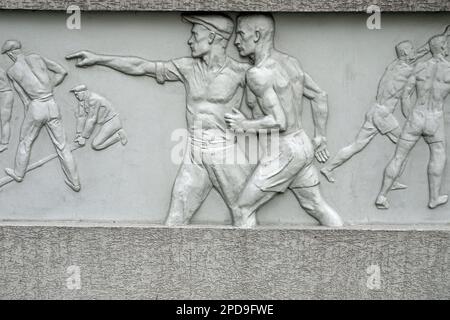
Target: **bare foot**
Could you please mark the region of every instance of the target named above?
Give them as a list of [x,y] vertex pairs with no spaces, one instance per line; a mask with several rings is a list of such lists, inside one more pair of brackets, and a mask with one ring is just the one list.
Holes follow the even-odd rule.
[[81,190],[81,186],[78,182],[78,184],[75,184],[70,181],[66,178],[65,177],[64,181],[73,191],[78,192]]
[[398,190],[407,189],[407,186],[406,185],[399,182],[395,181],[392,186],[391,189],[392,190]]
[[326,178],[330,183],[334,183],[336,181],[332,174],[332,171],[328,169],[325,167],[323,167],[320,171]]
[[379,209],[389,209],[390,206],[388,200],[385,196],[379,195],[375,203],[376,207]]
[[433,209],[448,202],[448,195],[441,195],[435,200],[430,200],[429,205],[428,205],[430,209]]
[[118,132],[119,138],[120,136],[120,141],[122,145],[126,145],[128,142],[127,136],[124,130],[122,129],[121,128]]
[[14,169],[8,168],[6,168],[5,171],[6,174],[12,178],[17,182],[21,182],[23,181],[23,177],[18,176],[15,172]]

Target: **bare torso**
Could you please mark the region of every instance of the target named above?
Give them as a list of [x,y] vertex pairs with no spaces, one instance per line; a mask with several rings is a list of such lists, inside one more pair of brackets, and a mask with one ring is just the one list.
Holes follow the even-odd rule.
[[414,66],[403,61],[397,59],[392,63],[388,66],[380,81],[377,94],[377,103],[388,108],[391,113],[394,112],[395,108],[399,102],[407,82],[414,70]]
[[225,64],[219,71],[208,71],[206,65],[201,61],[197,59],[188,70],[184,73],[187,101],[187,124],[190,132],[197,129],[210,130],[217,130],[224,134],[227,127],[224,119],[225,113],[232,112],[233,108],[239,109],[242,103],[245,81],[245,71],[249,68],[247,64],[236,62],[228,57]]
[[26,94],[30,100],[38,99],[47,95],[52,94],[54,87],[49,71],[43,59],[39,56],[35,54],[29,55],[20,55],[12,67],[8,71],[8,75],[22,90]]
[[296,131],[302,128],[301,119],[301,115],[304,85],[304,75],[298,62],[293,58],[281,52],[274,51],[272,55],[266,59],[260,64],[253,67],[247,72],[252,73],[258,72],[258,82],[261,81],[265,83],[258,83],[248,76],[249,85],[247,89],[247,104],[253,108],[259,108],[264,115],[268,115],[270,111],[265,108],[263,103],[259,103],[258,98],[253,92],[252,87],[268,84],[272,86],[277,95],[286,117],[286,128],[280,135],[288,134]]
[[433,112],[442,112],[445,98],[447,97],[450,92],[450,62],[449,62],[443,58],[432,58],[422,63],[417,66],[415,75],[417,95],[417,100],[415,106],[413,107],[413,111]]

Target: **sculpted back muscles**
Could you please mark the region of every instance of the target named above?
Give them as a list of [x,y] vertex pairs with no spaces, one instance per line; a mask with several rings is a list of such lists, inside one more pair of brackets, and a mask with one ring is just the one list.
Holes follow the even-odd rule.
[[[340,150],[320,172],[331,182],[335,181],[332,172],[366,147],[375,136],[380,133],[387,136],[392,142],[397,143],[401,130],[398,122],[393,114],[396,107],[401,103],[404,89],[414,69],[414,63],[429,52],[428,46],[423,46],[419,49],[415,50],[413,44],[409,41],[401,41],[395,48],[397,59],[388,66],[385,71],[379,82],[376,98],[376,103],[370,108],[365,117],[365,120],[354,141],[349,145]],[[394,182],[392,189],[404,189],[406,186],[398,182]],[[405,111],[402,103],[402,111],[405,115]]]
[[70,149],[66,141],[65,131],[62,124],[60,111],[53,96],[53,90],[67,77],[67,71],[59,64],[36,54],[25,55],[22,51],[20,41],[7,40],[2,48],[2,53],[7,55],[13,61],[13,65],[8,69],[7,73],[25,107],[25,117],[21,129],[20,140],[16,154],[14,169],[9,168],[5,169],[6,173],[18,182],[22,181],[27,170],[33,144],[43,127],[45,127],[57,152],[65,177],[66,184],[75,191],[79,191],[81,187],[75,162]]
[[[432,55],[429,60],[419,63],[410,78],[402,98],[405,109],[410,113],[403,129],[393,158],[385,169],[382,187],[376,201],[376,206],[381,209],[389,208],[387,197],[389,190],[399,173],[411,150],[422,136],[430,149],[430,158],[428,166],[429,194],[429,201],[428,205],[431,209],[444,204],[448,201],[448,196],[440,194],[443,173],[446,161],[446,145],[444,115],[443,111],[444,101],[450,92],[450,63],[446,58],[448,54],[448,45],[446,36],[441,35],[430,38],[429,45]],[[411,95],[414,91],[418,92],[415,104],[412,104]]]

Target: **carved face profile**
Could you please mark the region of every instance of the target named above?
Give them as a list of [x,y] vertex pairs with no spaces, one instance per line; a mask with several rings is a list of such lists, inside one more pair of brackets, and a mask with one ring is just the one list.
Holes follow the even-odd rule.
[[199,24],[194,24],[191,30],[191,36],[188,41],[188,44],[191,50],[192,57],[197,58],[203,57],[205,55],[210,52],[212,44],[214,40],[215,34],[209,30],[205,27]]
[[257,40],[255,30],[249,23],[247,23],[245,19],[239,19],[237,24],[235,44],[240,55],[244,57],[251,55],[255,52]]

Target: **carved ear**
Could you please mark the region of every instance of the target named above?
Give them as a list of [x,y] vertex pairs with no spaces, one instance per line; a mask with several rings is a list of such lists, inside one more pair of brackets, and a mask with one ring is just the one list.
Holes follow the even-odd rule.
[[258,31],[255,31],[255,38],[254,42],[256,43],[257,42],[261,39],[261,35],[260,31],[256,30]]
[[209,37],[208,43],[211,44],[213,43],[216,36],[215,33],[211,33],[210,32]]

